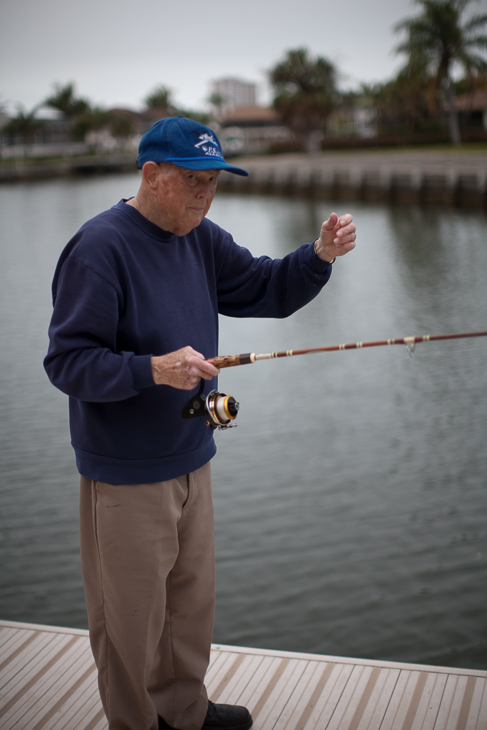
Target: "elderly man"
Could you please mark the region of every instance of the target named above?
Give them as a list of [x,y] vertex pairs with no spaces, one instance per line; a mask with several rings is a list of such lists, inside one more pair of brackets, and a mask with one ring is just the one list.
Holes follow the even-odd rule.
[[138,160],[142,180],[136,196],[120,202],[83,225],[63,251],[53,281],[53,313],[45,368],[52,383],[69,396],[71,437],[81,478],[80,511],[81,557],[91,643],[97,667],[100,693],[110,730],[246,730],[253,724],[248,709],[209,702],[204,682],[210,654],[214,611],[214,533],[210,462],[216,450],[212,432],[203,419],[183,419],[181,414],[190,392],[204,382],[207,391],[215,388],[218,371],[209,361],[218,349],[218,313],[239,317],[286,317],[313,299],[329,279],[334,259],[355,247],[355,228],[351,216],[333,214],[322,224],[319,238],[279,260],[257,257],[235,243],[230,235],[206,218],[221,169],[240,175],[249,174],[225,161],[215,132],[191,119],[176,117],[158,121],[140,141]]

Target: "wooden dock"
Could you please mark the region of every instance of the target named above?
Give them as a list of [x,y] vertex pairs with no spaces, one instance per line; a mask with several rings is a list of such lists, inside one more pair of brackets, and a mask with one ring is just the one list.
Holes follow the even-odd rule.
[[[245,704],[253,714],[255,730],[487,730],[487,671],[480,671],[374,661],[214,645],[207,677],[208,694],[216,702]],[[107,725],[98,695],[95,669],[86,631],[3,621],[0,625],[0,730],[106,730]]]

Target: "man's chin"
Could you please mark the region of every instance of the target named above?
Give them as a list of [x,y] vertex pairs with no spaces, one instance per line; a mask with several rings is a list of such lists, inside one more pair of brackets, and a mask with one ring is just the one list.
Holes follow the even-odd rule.
[[187,235],[195,228],[199,226],[205,216],[201,215],[202,216],[193,216],[191,220],[184,221],[186,223],[179,225],[177,229],[173,231],[179,237]]
[[188,216],[185,222],[190,229],[191,230],[196,227],[200,225],[206,214],[206,211],[194,211],[191,216]]

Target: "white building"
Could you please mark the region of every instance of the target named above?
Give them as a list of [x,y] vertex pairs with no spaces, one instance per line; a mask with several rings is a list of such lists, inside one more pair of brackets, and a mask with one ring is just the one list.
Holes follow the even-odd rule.
[[221,113],[226,114],[239,107],[252,107],[256,105],[256,92],[257,88],[255,83],[246,82],[240,79],[230,77],[212,81],[212,94],[221,98],[222,102],[220,108]]

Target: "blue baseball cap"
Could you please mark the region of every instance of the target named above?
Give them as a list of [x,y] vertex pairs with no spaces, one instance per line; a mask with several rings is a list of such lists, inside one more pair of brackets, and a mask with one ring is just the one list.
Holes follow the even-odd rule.
[[138,168],[142,168],[145,163],[151,161],[157,163],[165,161],[186,169],[197,170],[219,169],[243,176],[248,176],[249,172],[229,164],[224,159],[220,143],[217,136],[213,130],[198,122],[182,116],[176,116],[163,119],[155,123],[143,137],[140,142],[137,161]]

